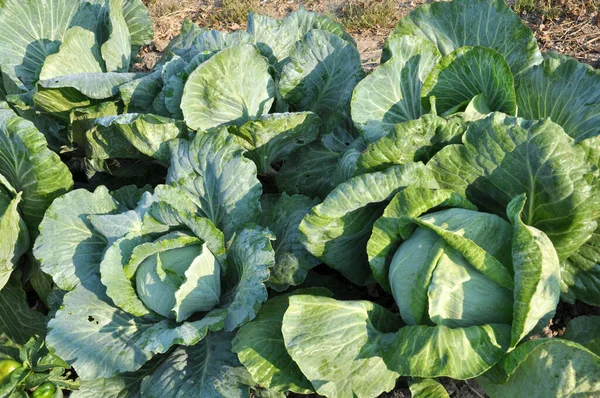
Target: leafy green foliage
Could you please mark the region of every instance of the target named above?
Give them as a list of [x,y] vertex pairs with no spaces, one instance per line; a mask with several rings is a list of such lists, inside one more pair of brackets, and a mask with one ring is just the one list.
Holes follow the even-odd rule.
[[531,32],[502,0],[456,0],[422,5],[400,21],[385,43],[381,65],[365,77],[356,43],[340,24],[301,7],[280,20],[250,12],[247,30],[220,33],[186,21],[151,71],[140,72],[132,67],[140,48],[153,40],[152,20],[142,0],[0,0],[0,149],[0,360],[12,358],[0,396],[17,397],[70,393],[72,397],[283,397],[290,393],[340,397],[374,397],[407,383],[414,396],[449,397],[442,377],[475,378],[490,396],[598,394],[598,317],[579,317],[571,322],[561,339],[536,338],[555,314],[560,299],[600,306],[600,161],[598,71],[560,54],[541,54]]

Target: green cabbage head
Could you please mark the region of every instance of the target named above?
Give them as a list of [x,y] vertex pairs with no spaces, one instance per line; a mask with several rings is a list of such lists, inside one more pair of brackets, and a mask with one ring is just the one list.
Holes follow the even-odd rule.
[[[405,376],[434,377],[447,376],[459,379],[467,379],[480,375],[496,363],[530,333],[544,327],[554,314],[560,295],[560,273],[558,256],[549,238],[541,231],[524,223],[522,213],[527,197],[523,194],[515,197],[507,207],[506,218],[477,210],[475,206],[453,191],[410,187],[396,194],[375,224],[368,245],[371,266],[377,281],[392,293],[405,326],[384,342],[384,360],[390,369]],[[439,361],[440,355],[447,359]]]
[[[141,189],[131,186],[110,192],[103,186],[94,191],[76,190],[55,200],[47,212],[40,226],[40,235],[35,244],[34,251],[43,271],[51,275],[58,288],[66,291],[62,306],[50,322],[47,339],[49,346],[74,367],[82,380],[116,377],[122,373],[138,371],[158,354],[164,354],[177,345],[188,347],[197,345],[211,333],[223,330],[229,332],[252,319],[267,297],[267,290],[264,284],[275,261],[271,231],[249,223],[237,229],[227,244],[222,233],[200,210],[190,197],[181,189],[166,185],[160,185],[153,189]],[[102,357],[98,357],[98,341],[102,342]]]
[[[147,307],[164,316],[182,321],[188,318],[193,312],[205,312],[214,308],[219,302],[221,290],[220,273],[221,265],[206,245],[198,238],[179,232],[173,232],[160,237],[156,241],[143,244],[133,250],[137,254],[135,264],[139,263],[135,276],[136,289],[140,299]],[[187,311],[182,311],[182,304],[187,301],[192,302],[186,306]]]

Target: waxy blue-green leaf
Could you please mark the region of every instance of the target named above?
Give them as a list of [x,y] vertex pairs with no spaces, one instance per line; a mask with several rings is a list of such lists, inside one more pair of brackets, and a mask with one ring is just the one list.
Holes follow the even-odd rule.
[[101,378],[90,380],[79,380],[79,390],[72,391],[70,396],[73,398],[141,398],[140,391],[142,380],[150,376],[160,365],[164,361],[165,357],[155,357],[142,366],[140,369],[134,372],[126,372],[110,378]]
[[262,57],[255,46],[248,44],[238,46],[227,48],[200,65],[189,77],[184,89],[181,105],[185,120],[189,127],[195,130],[206,130],[223,125],[241,125],[247,121],[261,116],[269,112],[275,96],[275,84],[268,71],[268,61]]
[[355,43],[350,35],[346,33],[342,25],[316,13],[308,11],[301,5],[297,11],[290,13],[282,20],[275,19],[265,15],[259,15],[251,12],[248,17],[248,32],[261,52],[280,73],[282,68],[289,60],[289,56],[293,53],[296,42],[302,39],[302,37],[312,29],[317,29],[330,32],[353,44]]
[[393,50],[393,57],[387,62],[378,67],[357,85],[352,96],[351,109],[352,119],[356,126],[368,142],[372,142],[385,135],[398,123],[419,118],[424,112],[421,102],[421,96],[422,86],[430,72],[438,62],[440,58],[439,52],[435,46],[426,40],[418,37],[406,36],[408,37],[393,37],[388,40],[388,44]]
[[[586,179],[591,170],[583,149],[577,146],[561,127],[549,120],[533,121],[510,117],[499,113],[494,113],[483,119],[471,123],[463,137],[463,145],[454,145],[446,147],[436,154],[428,164],[444,188],[452,189],[465,196],[482,210],[502,215],[511,199],[524,192],[527,197],[522,218],[524,223],[542,231],[549,237],[557,251],[560,260],[564,260],[577,252],[597,228],[598,198]],[[569,262],[570,267],[561,267],[562,292],[573,298],[577,291],[570,292],[570,286],[576,283],[576,278],[588,279],[597,272],[598,265],[586,265],[575,262]],[[600,292],[593,286],[585,286],[585,297],[600,301]]]
[[298,295],[289,297],[289,307],[284,315],[282,329],[285,345],[290,355],[319,394],[332,397],[374,397],[393,389],[399,374],[389,369],[381,356],[379,342],[385,333],[395,332],[402,324],[399,318],[379,305],[366,301],[338,301],[330,298],[307,295]]
[[[50,321],[48,327],[47,344],[62,358],[74,367],[80,377],[84,380],[90,380],[102,377],[107,378],[115,376],[120,373],[136,371],[152,357],[151,353],[143,350],[135,344],[135,340],[141,338],[144,332],[155,325],[155,320],[135,317],[109,304],[110,300],[104,293],[102,287],[98,288],[99,283],[95,287],[98,291],[91,291],[79,285],[73,290],[65,295],[63,306]],[[107,352],[119,354],[107,355]]]
[[[186,138],[190,135],[184,122],[149,114],[122,114],[122,115],[102,117],[95,120],[95,124],[104,128],[113,128],[125,138],[135,149],[143,154],[168,163],[170,162],[170,152],[168,141],[175,138]],[[103,129],[99,128],[99,134],[102,134]]]
[[0,335],[5,334],[13,341],[20,344],[25,344],[29,339],[35,335],[43,336],[46,332],[46,318],[41,312],[31,309],[27,302],[26,293],[19,284],[12,281],[11,281],[0,289]]
[[435,97],[436,110],[441,114],[453,113],[464,108],[476,97],[482,98],[490,111],[497,111],[512,115],[516,114],[516,102],[513,76],[509,66],[502,55],[489,48],[476,46],[474,47],[462,47],[445,56],[441,60],[432,70],[423,85],[422,94],[422,103],[425,109],[430,110],[430,96]]
[[580,63],[569,57],[555,53],[545,53],[543,63],[534,67],[517,77],[516,81],[517,101],[519,108],[519,116],[532,120],[536,119],[549,118],[554,122],[558,124],[577,142],[600,135],[600,71],[594,69],[588,65]]
[[476,210],[475,206],[455,192],[448,190],[432,190],[420,187],[410,187],[396,194],[385,209],[381,217],[374,222],[372,232],[367,244],[367,252],[370,265],[376,280],[386,291],[391,291],[389,280],[389,269],[393,255],[402,241],[408,237],[413,228],[410,217],[417,217],[431,210],[448,207]]
[[182,57],[185,62],[178,64],[177,68],[170,71],[169,76],[163,76],[164,84],[162,95],[164,95],[164,105],[172,117],[183,120],[184,116],[181,106],[185,85],[189,77],[199,65],[205,62],[220,51],[226,48],[237,46],[252,42],[250,37],[245,31],[237,31],[229,33],[212,30],[208,30],[200,33],[194,40],[193,44],[190,48]]
[[560,270],[558,257],[550,240],[544,233],[533,227],[526,225],[521,218],[526,201],[525,195],[519,195],[510,202],[507,210],[507,214],[514,227],[514,233],[512,243],[512,261],[515,281],[513,319],[512,324],[512,347],[516,346],[523,338],[537,326],[542,328],[546,326],[555,313],[556,307],[560,298]]
[[389,133],[373,142],[360,154],[357,160],[355,175],[377,171],[381,171],[391,166],[417,161],[427,161],[444,146],[453,143],[460,143],[460,138],[466,129],[466,122],[459,116],[445,119],[434,114],[426,114],[415,120],[411,120],[394,125]]
[[[272,298],[265,303],[254,320],[242,326],[237,333],[233,343],[233,352],[237,353],[238,357],[251,374],[254,381],[264,387],[277,391],[285,392],[290,391],[302,394],[314,392],[313,386],[305,377],[298,366],[293,360],[286,349],[282,332],[283,317],[289,306],[289,299],[291,295],[287,294]],[[331,292],[322,288],[296,290],[293,294],[308,294],[325,297],[331,297]]]
[[582,345],[600,357],[600,316],[595,315],[593,316],[580,316],[570,321],[565,332],[561,337],[561,338],[575,342]]
[[511,396],[552,397],[572,396],[591,397],[600,395],[600,357],[579,344],[561,339],[535,339],[524,343],[508,354],[489,372],[477,379],[478,383],[491,398]]
[[416,185],[428,188],[438,188],[437,183],[427,168],[422,163],[410,163],[405,165],[395,166],[384,171],[357,176],[337,186],[322,203],[314,207],[300,224],[301,240],[309,252],[329,266],[339,271],[355,284],[364,285],[372,280],[371,270],[368,264],[366,246],[374,222],[381,216],[388,201],[399,191],[408,186]]
[[283,99],[291,104],[296,111],[311,111],[319,115],[327,127],[333,127],[350,116],[348,110],[354,88],[364,75],[361,66],[360,54],[354,45],[334,34],[320,30],[310,30],[301,41],[297,42],[294,52],[290,57],[290,61],[283,67],[279,87]]
[[37,130],[33,123],[18,116],[9,109],[0,109],[0,173],[15,192],[22,192],[22,198],[19,211],[33,237],[37,236],[37,228],[46,210],[54,199],[70,190],[73,185],[72,175],[66,165],[62,162],[57,154],[48,149],[44,135]]
[[332,180],[336,185],[346,181],[357,174],[357,162],[362,153],[367,148],[367,144],[364,138],[360,136],[353,141],[342,154],[336,168],[334,175],[332,176]]
[[278,113],[266,115],[256,120],[250,121],[238,128],[233,127],[228,130],[239,138],[238,143],[249,151],[244,155],[253,160],[257,166],[259,174],[265,175],[272,171],[270,165],[286,158],[295,150],[304,146],[317,139],[321,125],[320,118],[312,112],[301,112],[297,113]]
[[129,68],[131,57],[131,48],[132,44],[127,23],[124,17],[123,8],[124,0],[106,0],[108,8],[104,30],[105,37],[100,49],[103,58],[105,62],[106,72],[126,72]]
[[[39,79],[44,80],[50,79],[61,76],[84,73],[100,73],[105,72],[104,67],[104,63],[100,49],[96,39],[96,26],[83,27],[79,26],[73,26],[66,31],[58,52],[47,57],[40,72]],[[99,22],[91,15],[92,23],[98,23]]]
[[568,287],[568,292],[563,294],[562,298],[572,303],[576,299],[577,299],[592,305],[600,305],[600,224],[590,238],[579,248],[578,252],[561,262],[561,284],[564,292]]
[[335,177],[338,172],[341,157],[359,135],[349,126],[337,126],[330,132],[323,135],[317,140],[294,151],[279,170],[276,176],[276,183],[280,192],[291,194],[299,193],[309,197],[315,197],[324,198],[339,183]]
[[225,331],[232,331],[255,317],[263,302],[267,301],[268,295],[265,283],[269,277],[269,269],[275,265],[275,254],[271,242],[274,238],[273,234],[267,229],[257,226],[247,226],[236,234],[227,252],[227,262],[222,280],[222,293],[219,307],[227,310],[224,326]]
[[[48,345],[55,350],[56,354],[73,366],[82,380],[92,380],[98,378],[110,378],[122,373],[136,371],[155,355],[166,353],[174,344],[194,345],[204,338],[209,330],[214,331],[223,329],[224,311],[220,310],[210,312],[200,320],[176,324],[172,321],[151,316],[143,317],[136,317],[114,306],[101,285],[96,284],[91,291],[80,285],[65,295],[63,305],[48,325],[49,331],[47,338]],[[97,341],[103,342],[100,350]]]
[[163,87],[163,82],[161,74],[163,66],[157,66],[153,72],[121,85],[119,89],[121,100],[125,105],[125,112],[130,113],[157,113],[153,106],[154,101],[159,95]]
[[99,160],[116,159],[144,159],[147,157],[135,148],[129,140],[127,140],[118,124],[111,124],[109,123],[107,127],[101,124],[95,124],[90,129],[85,132],[85,154],[86,158]]
[[381,343],[384,360],[389,369],[398,373],[403,376],[422,377],[430,378],[446,376],[461,380],[470,379],[483,373],[500,361],[510,346],[510,326],[501,324],[487,325],[453,329],[445,326],[437,326],[433,327],[423,325],[402,327],[396,334],[388,334]]
[[[446,55],[463,46],[476,46],[489,47],[501,54],[506,60],[513,74],[516,75],[532,66],[540,63],[542,58],[535,37],[528,27],[507,5],[503,0],[456,0],[449,2],[439,2],[419,6],[405,18],[401,19],[394,29],[391,36],[399,35],[403,36],[410,35],[425,38],[437,46],[442,55]],[[389,59],[389,55],[384,47],[383,60]]]
[[[8,0],[0,3],[0,24],[6,28],[0,33],[0,61],[3,71],[4,88],[10,94],[31,89],[38,80],[43,66],[52,77],[70,74],[78,68],[82,72],[94,72],[90,68],[102,67],[100,71],[127,71],[132,53],[152,39],[152,29],[148,11],[140,0],[112,0],[100,1],[62,0],[32,1],[25,3],[14,0]],[[60,63],[64,70],[60,72]],[[49,66],[44,65],[48,59]],[[74,58],[79,54],[81,59]]]
[[234,336],[233,333],[218,332],[220,333],[211,333],[199,343],[191,347],[178,347],[167,356],[159,367],[148,377],[143,380],[141,386],[141,396],[150,398],[177,397],[191,396],[200,397],[250,398],[250,388],[253,384],[250,376],[246,370],[239,362],[236,355],[231,352],[231,341]]
[[94,105],[117,96],[121,85],[134,80],[138,76],[134,73],[120,73],[113,72],[109,73],[86,73],[63,76],[38,82],[38,90],[34,93],[33,98],[34,103],[37,108],[65,123],[69,120],[70,111],[76,108],[85,107],[90,105]]
[[321,262],[310,254],[300,242],[300,233],[298,226],[305,215],[309,212],[311,207],[318,204],[318,200],[301,195],[288,195],[284,193],[280,195],[262,195],[261,204],[263,210],[260,223],[274,232],[276,239],[273,245],[276,263],[270,271],[270,276],[267,282],[267,286],[277,291],[283,291],[292,286],[301,285],[309,271]]
[[0,3],[0,24],[4,27],[0,33],[0,65],[2,65],[2,74],[12,82],[12,88],[4,83],[5,88],[9,88],[9,93],[14,93],[31,89],[37,80],[45,59],[49,54],[56,53],[63,37],[73,20],[77,20],[78,11],[84,13],[92,6],[79,1],[65,0],[35,1],[23,2],[19,0],[7,0]]
[[151,43],[154,37],[154,33],[151,16],[149,11],[141,0],[123,0],[123,15],[127,25],[133,52],[137,52],[137,48]]
[[119,204],[111,197],[107,189],[102,186],[92,193],[82,189],[76,190],[56,199],[48,209],[39,227],[40,235],[36,241],[33,250],[34,255],[41,264],[41,269],[52,276],[54,281],[58,287],[64,290],[71,290],[79,284],[88,286],[99,284],[99,265],[102,260],[107,243],[107,239],[93,228],[88,216],[95,214],[114,214],[123,210]]
[[[202,33],[208,30],[200,27],[188,19],[184,19],[182,22],[179,34],[172,39],[164,50],[162,59],[158,63],[158,65],[162,65],[174,56],[184,57],[189,61],[193,55],[189,57],[190,49],[194,46],[196,38]],[[194,55],[195,52],[190,53]]]
[[260,216],[260,205],[259,201],[262,191],[262,187],[256,176],[256,167],[252,161],[242,156],[243,148],[235,142],[236,138],[228,133],[225,128],[211,133],[199,133],[191,142],[180,139],[171,142],[171,164],[166,183],[179,187],[185,191],[201,210],[224,234],[227,241],[241,227],[248,222],[257,221]]

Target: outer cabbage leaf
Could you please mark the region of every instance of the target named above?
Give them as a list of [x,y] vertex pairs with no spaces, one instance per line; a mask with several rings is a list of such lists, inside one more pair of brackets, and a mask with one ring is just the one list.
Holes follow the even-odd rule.
[[519,109],[519,116],[533,120],[547,118],[560,125],[577,142],[600,135],[600,71],[596,70],[569,57],[554,53],[545,53],[543,63],[534,67],[517,77],[516,82],[517,101]]
[[[205,338],[209,330],[214,331],[223,329],[224,311],[213,311],[199,320],[179,324],[152,316],[137,317],[115,307],[103,291],[102,286],[95,286],[98,290],[94,292],[87,290],[83,286],[79,286],[65,295],[63,306],[49,323],[47,341],[57,354],[73,366],[82,380],[91,380],[99,378],[111,378],[123,373],[136,371],[156,354],[164,354],[175,344],[193,345]],[[99,340],[103,342],[102,349],[98,349],[97,344]]]
[[435,96],[436,110],[442,114],[451,113],[467,105],[473,98],[477,97],[485,103],[487,110],[503,112],[512,115],[516,114],[516,102],[513,76],[507,63],[502,55],[489,48],[477,46],[473,47],[462,47],[445,56],[441,60],[433,69],[423,85],[423,106],[429,111],[430,96]]
[[0,5],[0,23],[4,28],[0,33],[0,65],[2,65],[2,73],[6,74],[11,83],[12,87],[6,87],[10,93],[31,89],[37,80],[44,61],[48,55],[57,52],[61,40],[74,19],[77,20],[78,11],[84,13],[89,5],[81,5],[81,1],[63,0],[54,0],[43,2],[36,1],[24,2],[17,0],[7,0]]
[[72,175],[65,164],[61,162],[59,156],[47,148],[47,142],[43,134],[39,132],[31,122],[21,118],[8,109],[0,109],[0,177],[5,178],[15,192],[22,192],[22,201],[20,205],[20,212],[32,236],[36,236],[38,226],[46,210],[54,199],[70,190],[73,185]]
[[[482,210],[503,214],[505,207],[512,198],[526,192],[527,198],[523,213],[523,222],[540,230],[550,237],[561,261],[576,253],[592,236],[597,227],[596,218],[600,207],[597,196],[585,178],[591,171],[584,152],[560,127],[549,120],[539,121],[529,121],[495,113],[484,119],[471,123],[463,139],[464,146],[455,145],[447,147],[438,152],[428,164],[444,188],[450,188],[465,196]],[[592,285],[586,285],[583,292],[571,291],[569,287],[582,280],[592,280],[598,265],[567,260],[561,267],[561,287],[566,297],[581,297],[594,302],[600,299],[600,292]]]
[[142,381],[155,371],[158,366],[163,362],[165,357],[156,357],[149,361],[138,370],[134,372],[127,372],[111,378],[100,378],[92,380],[80,380],[79,385],[79,389],[71,392],[71,397],[76,398],[128,398],[130,397],[141,398],[140,391]]
[[[66,75],[85,73],[101,73],[106,71],[103,69],[104,63],[100,49],[96,39],[96,26],[83,27],[79,26],[73,26],[66,31],[58,52],[54,54],[48,55],[40,72],[39,79],[44,80]],[[92,23],[98,22],[91,14]]]
[[39,227],[40,235],[36,241],[33,250],[34,255],[41,264],[41,269],[52,276],[57,286],[64,290],[71,290],[81,283],[87,286],[93,286],[99,283],[98,267],[103,257],[107,242],[106,238],[94,229],[88,217],[94,214],[113,214],[124,210],[110,195],[106,187],[99,187],[92,193],[82,189],[71,192],[55,200],[46,213],[42,222]]
[[257,120],[249,121],[239,128],[231,127],[229,131],[239,137],[238,143],[249,151],[246,156],[254,161],[257,166],[259,174],[265,175],[271,171],[270,165],[286,158],[295,150],[317,139],[321,125],[319,117],[311,112],[303,112],[299,113],[279,113],[266,115]]
[[409,381],[409,387],[413,398],[448,398],[450,397],[443,385],[434,379],[411,378]]
[[169,354],[151,376],[144,379],[141,384],[141,396],[152,398],[193,396],[204,397],[250,398],[250,387],[253,383],[247,371],[239,362],[235,354],[231,353],[231,341],[234,336],[233,333],[218,332],[220,333],[211,333],[199,343],[191,347],[179,347]]
[[6,285],[21,256],[29,250],[30,244],[29,234],[26,226],[20,216],[18,210],[18,205],[21,199],[22,193],[17,194],[15,198],[11,200],[10,196],[5,195],[0,184],[0,234],[3,238],[0,242],[0,290]]
[[[293,360],[286,349],[282,332],[282,324],[284,315],[288,308],[291,294],[274,297],[265,303],[254,320],[242,326],[233,341],[233,352],[237,353],[240,360],[251,374],[255,382],[272,390],[284,392],[291,391],[302,394],[314,392],[312,385],[303,374],[298,366]],[[317,296],[330,297],[331,293],[326,288],[298,289],[292,294],[309,294]]]
[[575,342],[582,345],[591,351],[600,356],[600,316],[580,316],[570,321],[565,332],[561,337],[561,338]]
[[103,37],[104,41],[100,48],[101,53],[105,63],[106,72],[127,72],[131,59],[131,39],[123,11],[123,4],[125,0],[105,0],[108,4],[108,11],[106,14],[105,26],[103,32],[105,37]]
[[[135,344],[135,339],[140,339],[144,332],[153,327],[156,320],[151,318],[146,319],[135,317],[110,305],[110,300],[101,290],[94,292],[86,289],[82,286],[78,286],[64,297],[63,307],[48,324],[49,332],[47,338],[48,345],[55,350],[56,354],[72,365],[83,380],[90,380],[102,377],[107,378],[112,377],[120,373],[135,371],[150,359],[152,355]],[[101,345],[97,345],[99,341],[103,341]]]
[[158,114],[153,105],[155,100],[159,95],[163,87],[163,82],[161,74],[163,66],[156,66],[153,72],[121,85],[119,89],[121,100],[125,105],[125,112],[132,113],[149,113]]
[[309,270],[321,262],[310,254],[300,242],[300,233],[298,226],[305,215],[309,212],[311,207],[318,204],[318,200],[308,198],[302,195],[295,195],[289,196],[285,192],[281,196],[271,195],[265,195],[260,199],[263,211],[260,223],[273,231],[277,240],[273,243],[276,263],[270,271],[270,276],[267,282],[267,286],[277,291],[283,291],[292,286],[300,285],[305,279]]
[[393,49],[393,56],[390,61],[378,67],[357,85],[352,96],[351,109],[352,119],[356,126],[367,141],[371,142],[385,135],[398,123],[419,118],[424,112],[421,102],[421,96],[422,86],[430,72],[438,62],[440,58],[440,54],[436,47],[426,40],[418,37],[408,36],[406,37],[393,37],[388,40],[388,45]]
[[526,200],[525,195],[521,195],[512,200],[507,210],[507,214],[514,226],[514,232],[512,244],[512,254],[515,285],[512,330],[512,347],[516,346],[523,338],[537,326],[545,327],[553,316],[560,297],[560,271],[558,257],[550,239],[542,232],[533,227],[526,225],[521,219]]
[[[463,46],[479,46],[488,47],[500,53],[505,58],[511,69],[512,73],[516,75],[532,66],[540,63],[542,57],[532,32],[506,4],[503,0],[455,0],[451,2],[442,2],[422,5],[417,8],[407,17],[401,20],[394,29],[391,36],[400,35],[411,35],[424,38],[435,44],[444,56]],[[389,54],[384,49],[383,60],[389,59]]]
[[283,68],[279,85],[282,97],[298,111],[312,111],[321,117],[325,126],[331,128],[350,116],[348,110],[353,90],[356,85],[364,76],[361,66],[360,54],[354,45],[329,32],[318,30],[310,30],[302,40],[298,42],[289,62]]
[[579,344],[560,339],[537,339],[526,342],[504,357],[502,361],[489,372],[477,379],[478,383],[490,397],[519,396],[545,397],[550,396],[597,396],[600,392],[600,357],[594,354]]
[[269,269],[275,265],[275,253],[270,243],[274,237],[269,230],[256,226],[248,226],[237,233],[227,252],[227,265],[223,276],[221,301],[218,308],[225,308],[227,313],[224,323],[224,331],[232,331],[255,317],[262,304],[268,297],[267,290],[264,284],[269,276]]
[[229,240],[235,231],[248,222],[257,222],[260,215],[260,206],[259,199],[262,192],[262,187],[256,176],[256,167],[252,161],[242,156],[243,148],[236,143],[236,138],[228,133],[225,128],[211,133],[199,134],[191,142],[181,139],[171,142],[171,164],[166,182],[184,190],[202,211],[225,235],[225,239]]
[[119,86],[135,79],[137,75],[133,73],[120,73],[113,72],[109,73],[88,73],[69,75],[38,82],[37,90],[32,97],[36,108],[56,118],[63,123],[68,123],[71,110],[82,107],[99,104],[99,103],[112,98],[119,94]]
[[299,193],[311,197],[324,198],[338,183],[337,178],[332,178],[337,172],[342,156],[351,145],[358,134],[350,127],[336,126],[332,131],[324,135],[319,139],[293,152],[280,169],[276,177],[276,181],[279,191],[290,194]]
[[318,29],[330,32],[353,44],[355,44],[351,36],[346,33],[342,25],[316,13],[307,11],[302,5],[298,10],[289,14],[282,20],[275,19],[268,16],[250,13],[248,17],[248,32],[252,37],[261,52],[279,72],[292,54],[294,50],[295,43],[303,37],[309,31],[313,29]]
[[198,130],[205,130],[227,124],[241,125],[247,121],[261,116],[269,112],[275,95],[275,84],[268,71],[268,63],[259,53],[256,47],[252,45],[247,44],[225,49],[207,61],[201,64],[189,77],[184,89],[181,106],[186,122],[191,129]]
[[[145,155],[149,156],[167,163],[170,163],[170,152],[168,141],[175,138],[185,138],[189,135],[188,130],[183,122],[149,114],[124,114],[116,116],[109,116],[96,119],[95,123],[99,126],[106,128],[113,127],[137,150]],[[112,139],[109,144],[112,145]]]
[[29,339],[35,335],[43,336],[46,332],[46,318],[41,312],[32,310],[27,302],[26,294],[20,285],[11,281],[0,289],[0,335],[4,334],[18,344],[25,344]]
[[130,38],[133,48],[133,52],[137,52],[137,47],[150,44],[154,37],[154,32],[151,17],[149,11],[141,0],[124,0],[123,5],[123,15],[127,25]]
[[298,295],[289,297],[289,307],[284,315],[282,329],[285,345],[290,355],[319,394],[327,396],[346,397],[372,397],[393,389],[399,374],[388,368],[381,356],[379,342],[384,333],[396,331],[401,325],[401,321],[392,313],[377,305],[367,301],[339,301],[329,298],[306,295]]
[[454,329],[444,326],[438,326],[432,327],[423,325],[402,327],[396,334],[388,334],[382,343],[383,357],[389,369],[397,372],[401,375],[428,378],[446,376],[461,380],[468,379],[481,374],[497,363],[507,351],[510,344],[510,326],[501,324],[488,325]]
[[184,119],[184,115],[180,106],[184,92],[185,85],[190,75],[198,66],[206,61],[223,49],[240,45],[251,42],[250,36],[245,31],[239,31],[228,33],[213,30],[209,30],[201,33],[196,37],[192,46],[182,57],[187,63],[178,63],[176,68],[170,71],[168,76],[163,76],[164,84],[163,91],[160,95],[164,95],[164,105],[173,118]]
[[453,143],[460,143],[460,139],[466,128],[466,124],[462,117],[458,116],[446,119],[433,114],[426,114],[415,120],[411,120],[396,124],[388,134],[369,144],[360,154],[357,159],[355,175],[376,171],[380,171],[394,165],[420,161],[426,162],[438,151],[444,146]]
[[437,183],[430,172],[420,163],[411,163],[406,165],[394,166],[384,171],[357,176],[337,186],[320,205],[314,207],[300,224],[301,241],[312,254],[356,284],[363,285],[369,282],[372,278],[367,259],[366,246],[373,224],[381,215],[388,201],[399,191],[408,186],[417,185],[429,188],[437,188]]

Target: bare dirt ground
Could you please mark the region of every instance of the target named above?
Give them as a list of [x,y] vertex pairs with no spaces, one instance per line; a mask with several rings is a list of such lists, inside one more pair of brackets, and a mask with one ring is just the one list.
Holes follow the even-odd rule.
[[[186,18],[205,28],[232,31],[246,28],[246,13],[250,11],[281,18],[301,6],[328,16],[344,24],[357,43],[365,70],[370,71],[378,65],[383,43],[397,21],[420,4],[433,2],[430,0],[211,0],[144,0],[151,11],[155,29],[155,41],[142,50],[140,69],[151,69],[170,40],[179,33],[181,22]],[[554,51],[569,55],[596,68],[600,68],[600,0],[506,0],[533,31],[542,51]],[[587,306],[580,303],[573,305],[561,303],[555,317],[544,331],[532,338],[561,336],[571,318],[583,315],[600,315],[600,308]],[[458,381],[443,378],[443,383],[452,398],[485,398],[485,394],[474,381]],[[405,378],[402,378],[394,391],[383,395],[379,398],[407,398],[411,396]]]

